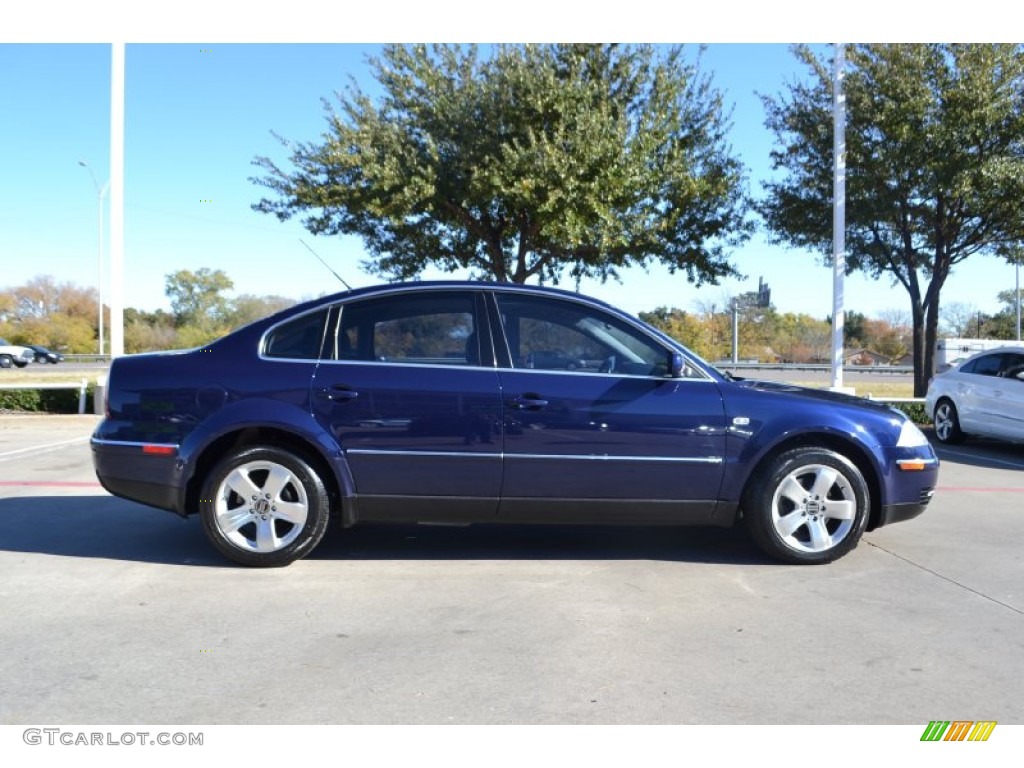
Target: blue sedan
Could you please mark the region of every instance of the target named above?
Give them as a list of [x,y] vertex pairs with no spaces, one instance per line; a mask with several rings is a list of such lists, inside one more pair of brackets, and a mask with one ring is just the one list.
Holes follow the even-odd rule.
[[420,282],[354,290],[308,302],[242,328],[202,349],[121,357],[113,362],[108,381],[107,415],[91,439],[98,480],[113,494],[185,515],[198,514],[208,539],[226,558],[248,566],[283,566],[313,551],[330,523],[347,527],[363,521],[458,523],[592,523],[729,526],[742,522],[763,552],[788,563],[828,563],[854,549],[865,530],[915,517],[926,508],[937,482],[938,460],[926,438],[903,414],[876,403],[836,393],[730,378],[661,333],[604,303],[561,290],[476,282]]

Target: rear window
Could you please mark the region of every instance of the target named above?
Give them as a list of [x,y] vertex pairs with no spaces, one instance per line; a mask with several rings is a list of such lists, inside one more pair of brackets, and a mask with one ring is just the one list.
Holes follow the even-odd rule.
[[271,358],[314,360],[319,359],[328,309],[318,311],[301,316],[276,327],[266,336],[263,355]]

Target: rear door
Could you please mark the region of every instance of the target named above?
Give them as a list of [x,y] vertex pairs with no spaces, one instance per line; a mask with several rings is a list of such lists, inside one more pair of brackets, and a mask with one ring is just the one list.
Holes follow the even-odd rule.
[[995,352],[983,355],[963,366],[957,375],[958,411],[962,429],[969,434],[990,434],[999,432],[1001,419],[998,412],[996,391],[1001,383],[999,376],[1003,357],[1002,353]]
[[993,386],[993,412],[997,421],[996,425],[1000,434],[1011,439],[1024,440],[1024,381],[1020,378],[1024,373],[1024,354],[1008,352],[1003,354],[996,383]]
[[334,434],[346,457],[359,498],[359,515],[365,519],[452,520],[493,519],[501,480],[500,398],[480,292],[472,290],[425,290],[420,289],[355,300],[342,305],[329,360],[319,365],[312,385],[315,417]]

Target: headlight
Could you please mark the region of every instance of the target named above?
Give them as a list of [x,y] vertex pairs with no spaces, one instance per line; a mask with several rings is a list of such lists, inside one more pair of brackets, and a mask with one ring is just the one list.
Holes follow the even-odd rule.
[[903,422],[897,443],[897,447],[918,447],[928,445],[928,441],[926,437],[923,433],[914,423],[908,419]]

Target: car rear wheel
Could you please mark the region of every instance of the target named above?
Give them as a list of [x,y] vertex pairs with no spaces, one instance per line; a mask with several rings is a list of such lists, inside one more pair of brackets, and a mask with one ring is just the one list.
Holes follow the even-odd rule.
[[8,368],[12,367],[13,363],[13,358],[8,355],[0,355],[0,368]]
[[240,450],[224,459],[209,473],[203,486],[200,509],[204,532],[219,551],[234,562],[247,566],[270,567],[286,565],[308,554],[323,538],[329,518],[329,499],[322,480],[305,459],[287,450],[271,446],[257,446]]
[[781,454],[761,470],[745,492],[743,507],[744,519],[754,541],[766,554],[789,563],[800,564],[816,564],[834,561],[856,547],[866,527],[870,506],[870,494],[863,476],[857,467],[842,455],[823,448],[802,447]]
[[940,442],[948,444],[957,444],[963,442],[966,436],[960,426],[957,410],[954,404],[948,398],[938,401],[934,412],[933,421],[936,437]]

